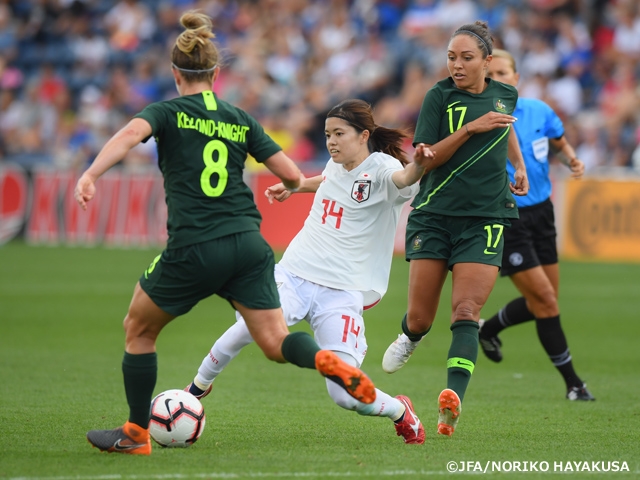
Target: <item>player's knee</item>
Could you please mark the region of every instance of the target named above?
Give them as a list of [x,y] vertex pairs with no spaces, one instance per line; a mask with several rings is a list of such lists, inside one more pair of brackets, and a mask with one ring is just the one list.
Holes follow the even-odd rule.
[[533,314],[538,318],[546,318],[556,316],[559,314],[559,309],[557,299],[555,292],[552,288],[548,288],[536,292],[531,299],[528,299],[528,303]]
[[279,363],[287,363],[283,356],[280,346],[275,347],[270,345],[265,346],[261,346],[264,355],[270,360]]
[[470,299],[463,299],[456,304],[453,309],[452,316],[452,322],[463,320],[478,320],[481,307],[482,306]]
[[144,330],[144,326],[140,320],[134,316],[133,317],[130,313],[126,315],[123,321],[123,328],[125,332],[125,336],[128,338],[132,338],[140,336]]
[[125,350],[130,353],[147,353],[155,351],[155,346],[159,330],[152,324],[135,316],[127,315],[123,321],[123,325],[125,332]]

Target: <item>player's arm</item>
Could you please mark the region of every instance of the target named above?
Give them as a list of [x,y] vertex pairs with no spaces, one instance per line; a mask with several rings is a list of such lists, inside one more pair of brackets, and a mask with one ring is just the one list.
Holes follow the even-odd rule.
[[77,183],[74,193],[74,197],[83,209],[86,209],[86,202],[90,201],[95,195],[95,183],[97,179],[113,166],[124,158],[131,149],[143,140],[152,135],[152,127],[147,121],[141,118],[134,118],[125,126],[110,138],[101,150],[92,164],[83,174]]
[[426,144],[427,147],[438,154],[425,163],[425,174],[447,162],[461,146],[475,134],[490,131],[497,128],[504,128],[514,123],[517,119],[511,115],[494,112],[490,112],[485,114],[473,121],[466,124],[452,134],[432,145]]
[[401,189],[413,184],[420,180],[424,174],[426,166],[435,158],[435,153],[424,144],[420,142],[416,147],[413,158],[413,162],[409,164],[402,170],[397,171],[392,174],[392,180],[397,187]]
[[297,191],[304,177],[297,166],[284,152],[280,150],[263,162],[266,167],[280,179],[285,187],[286,188],[292,191]]
[[315,193],[318,189],[323,179],[322,175],[318,175],[310,178],[305,177],[301,177],[300,185],[297,190],[293,192],[285,187],[283,183],[278,183],[267,188],[265,195],[272,204],[274,199],[281,202],[290,197],[292,193]]
[[553,149],[558,152],[562,160],[570,169],[574,178],[578,179],[582,177],[585,168],[583,162],[578,159],[575,151],[564,135],[555,139],[550,139],[550,143]]
[[519,145],[518,139],[514,128],[512,127],[508,137],[508,158],[515,169],[514,178],[515,184],[510,183],[509,187],[512,193],[516,195],[522,196],[527,194],[529,189],[529,184],[524,160]]

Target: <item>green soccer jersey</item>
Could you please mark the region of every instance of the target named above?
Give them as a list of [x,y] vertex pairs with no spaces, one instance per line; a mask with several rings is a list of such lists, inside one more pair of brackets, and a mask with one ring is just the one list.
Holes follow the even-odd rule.
[[168,239],[167,248],[176,248],[246,231],[259,230],[261,218],[254,201],[252,190],[243,182],[243,171],[247,154],[251,154],[258,162],[263,162],[281,149],[264,131],[258,122],[247,113],[220,99],[210,90],[200,93],[151,104],[136,116],[149,122],[158,147],[159,167],[164,177],[165,196],[168,209]]
[[[517,218],[518,214],[514,199],[509,189],[509,180],[506,168],[508,141],[510,126],[472,135],[447,162],[423,177],[420,183],[420,190],[412,204],[414,208],[445,215],[462,216],[477,216],[499,218]],[[518,97],[517,90],[512,86],[487,79],[487,85],[483,93],[477,94],[458,89],[450,77],[435,84],[426,94],[420,112],[414,137],[414,144],[421,143],[432,145],[452,134],[470,122],[491,111],[510,114],[514,111]]]

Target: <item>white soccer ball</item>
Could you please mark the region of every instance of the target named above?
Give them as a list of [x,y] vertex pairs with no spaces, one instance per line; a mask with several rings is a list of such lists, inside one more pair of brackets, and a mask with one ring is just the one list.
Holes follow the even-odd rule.
[[172,389],[161,393],[154,398],[151,403],[150,420],[149,428],[151,437],[160,445],[164,447],[187,447],[197,441],[205,426],[206,419],[204,409],[200,401],[190,393],[177,389]]

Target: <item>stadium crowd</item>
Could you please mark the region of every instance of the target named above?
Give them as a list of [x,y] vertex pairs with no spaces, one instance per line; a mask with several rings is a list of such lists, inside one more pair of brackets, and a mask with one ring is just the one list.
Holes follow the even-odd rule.
[[[327,159],[322,132],[327,109],[344,99],[355,96],[374,104],[377,124],[413,129],[425,92],[438,80],[448,76],[444,50],[454,27],[480,19],[488,21],[497,46],[514,53],[521,76],[520,96],[541,98],[554,108],[566,126],[566,136],[589,171],[611,167],[640,167],[640,2],[634,0],[99,0],[0,0],[0,162],[14,162],[29,166],[45,164],[62,168],[85,169],[106,140],[148,103],[177,96],[167,54],[179,31],[179,16],[187,9],[199,9],[210,16],[225,60],[215,90],[220,96],[252,114],[289,155],[303,165]],[[125,169],[154,164],[157,159],[153,140],[134,149],[123,162]]]

